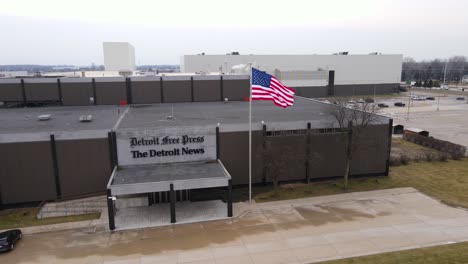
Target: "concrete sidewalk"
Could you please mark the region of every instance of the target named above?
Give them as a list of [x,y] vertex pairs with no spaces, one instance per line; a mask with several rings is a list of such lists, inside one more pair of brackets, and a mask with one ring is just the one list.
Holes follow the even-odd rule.
[[236,204],[235,209],[240,216],[232,219],[119,232],[98,231],[88,228],[24,236],[14,252],[0,255],[0,263],[169,263],[305,263],[414,248],[458,242],[468,241],[468,214],[466,210],[449,207],[411,188],[394,189],[326,196],[248,205],[243,203]]

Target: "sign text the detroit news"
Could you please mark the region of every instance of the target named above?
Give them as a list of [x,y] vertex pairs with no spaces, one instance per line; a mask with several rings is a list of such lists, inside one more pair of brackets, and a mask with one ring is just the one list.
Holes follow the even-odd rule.
[[160,147],[164,146],[165,147],[160,149],[138,150],[131,150],[132,158],[134,159],[138,158],[161,157],[170,156],[193,155],[200,155],[205,153],[205,149],[203,147],[195,148],[191,147],[190,145],[203,143],[205,139],[204,136],[194,136],[184,135],[173,137],[169,136],[161,137],[140,138],[134,137],[130,137],[130,146],[132,149],[139,146],[151,146]]

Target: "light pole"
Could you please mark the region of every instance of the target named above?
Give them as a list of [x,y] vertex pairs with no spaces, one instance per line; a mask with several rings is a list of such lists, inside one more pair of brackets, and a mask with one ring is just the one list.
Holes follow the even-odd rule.
[[413,89],[411,88],[408,89],[412,89],[408,91],[408,101],[407,116],[407,120],[409,120],[410,110],[411,96],[410,92],[411,93],[410,91]]
[[[443,85],[443,89],[446,89],[446,84],[445,86],[446,79],[446,75],[448,60],[446,60],[444,70]],[[438,96],[437,107],[437,111],[439,111],[440,99],[441,95],[440,92]],[[447,88],[448,90],[448,87]]]
[[445,64],[444,71],[444,75],[443,80],[444,90],[445,88],[446,74],[447,67],[448,61],[447,59]]

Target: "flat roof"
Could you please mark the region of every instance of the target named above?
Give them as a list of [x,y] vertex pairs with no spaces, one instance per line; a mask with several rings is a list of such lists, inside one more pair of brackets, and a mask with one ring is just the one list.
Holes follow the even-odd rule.
[[[80,137],[87,137],[91,138],[107,136],[107,132],[113,128],[123,114],[126,108],[117,106],[56,106],[52,107],[11,108],[5,109],[0,109],[0,142],[9,141],[28,141],[28,138],[33,141],[41,139],[35,137],[40,134],[46,136],[52,133],[59,137],[62,136],[69,138]],[[92,115],[92,122],[80,122],[79,119],[81,115]],[[40,121],[38,115],[51,115],[50,120]]]
[[[21,108],[16,108],[0,109],[0,133],[34,132],[65,131],[87,130],[106,129],[112,128],[124,111],[125,107],[111,106],[58,106],[54,107],[43,107]],[[80,122],[79,117],[83,115],[92,115],[92,122]],[[39,121],[38,115],[51,115],[51,119],[46,121]]]
[[168,164],[125,166],[119,167],[115,169],[109,181],[108,188],[111,188],[112,194],[117,195],[144,193],[166,191],[170,190],[170,184],[173,184],[174,190],[193,189],[214,187],[227,186],[228,181],[231,177],[220,161],[210,161],[208,162],[174,163]]
[[[220,131],[224,132],[233,131],[248,131],[248,125],[249,103],[242,101],[230,101],[226,102],[202,102],[170,103],[143,105],[133,105],[124,107],[99,105],[95,106],[67,106],[20,108],[0,109],[0,143],[8,135],[10,141],[21,141],[23,134],[32,134],[37,133],[63,135],[63,137],[78,137],[82,136],[95,137],[95,135],[106,136],[108,131],[124,129],[171,127],[210,126],[216,127],[219,123]],[[327,112],[328,104],[311,99],[296,96],[294,106],[285,109],[275,106],[271,101],[252,101],[252,130],[262,130],[262,120],[269,130],[281,130],[304,129],[309,121],[312,128],[330,128],[336,123],[335,119]],[[92,115],[92,122],[80,122],[79,117],[83,115]],[[38,121],[38,115],[50,114],[52,119],[45,121]],[[376,123],[388,123],[389,118],[381,116]],[[166,118],[173,115],[172,119]]]
[[[129,112],[125,116],[119,126],[118,129],[133,128],[173,127],[182,126],[216,126],[219,122],[221,131],[244,131],[248,129],[248,122],[249,106],[248,102],[238,101],[231,101],[227,103],[222,102],[192,103],[176,103],[172,104],[168,103],[153,105],[140,105],[131,107]],[[267,129],[293,129],[306,128],[309,121],[312,128],[331,128],[336,121],[327,111],[329,104],[306,98],[296,96],[294,106],[285,109],[275,106],[271,101],[252,101],[252,117],[253,129],[257,130],[261,128],[262,120],[267,125]],[[388,118],[382,116],[377,122],[388,123]],[[166,118],[173,115],[173,119]]]

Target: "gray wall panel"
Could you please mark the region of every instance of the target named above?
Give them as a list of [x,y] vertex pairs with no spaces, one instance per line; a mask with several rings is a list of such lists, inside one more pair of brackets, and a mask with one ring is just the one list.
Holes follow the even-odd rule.
[[353,143],[354,149],[351,164],[351,175],[357,175],[373,173],[382,173],[386,171],[386,164],[388,157],[388,144],[389,136],[388,138],[389,124],[377,125],[368,126],[364,129],[353,131],[353,139],[356,143]]
[[219,80],[194,80],[193,87],[194,85],[194,101],[199,102],[200,102],[207,101],[205,102],[214,101],[220,101],[221,95],[221,81]]
[[[226,132],[224,133],[220,133],[220,158],[226,168],[232,177],[233,184],[237,185],[242,184],[248,184],[249,181],[248,176],[249,175],[248,168],[248,132]],[[252,183],[261,183],[263,175],[263,161],[262,157],[263,153],[263,137],[261,131],[252,131],[252,157],[253,155],[252,164]]]
[[28,101],[58,101],[59,99],[59,95],[58,86],[56,82],[54,83],[33,83],[25,82],[25,92],[27,100]]
[[[306,167],[305,163],[306,159],[306,135],[301,135],[299,136],[283,136],[267,137],[267,151],[266,164],[267,168],[266,173],[268,182],[272,182],[275,173],[279,173],[279,181],[304,180],[306,179]],[[275,167],[275,164],[279,164],[280,168]]]
[[398,91],[399,84],[358,84],[354,85],[335,85],[334,89],[335,93],[335,96],[342,96],[363,95],[373,95],[375,90],[375,94],[386,94],[395,92],[399,92]]
[[309,168],[309,178],[319,178],[343,176],[345,172],[346,161],[347,139],[348,135],[344,133],[342,134],[311,134],[310,141]]
[[161,90],[160,81],[141,81],[135,82],[135,81],[131,83],[132,87],[132,103],[136,104],[140,104],[161,103]]
[[102,139],[65,140],[57,140],[56,143],[62,197],[82,195],[96,192],[105,191],[107,183],[111,174],[108,139],[104,138]]
[[296,91],[296,95],[305,97],[310,98],[326,97],[327,95],[327,87],[325,86],[321,87],[294,87],[293,89],[297,90]]
[[2,202],[6,204],[56,199],[55,183],[53,171],[53,167],[50,141],[44,141],[42,142],[33,142],[11,143],[0,144],[0,189]]
[[97,104],[102,105],[119,105],[121,101],[127,100],[126,93],[126,85],[125,80],[121,82],[95,82],[96,88],[96,99]]
[[93,97],[93,90],[91,82],[87,83],[82,82],[78,83],[62,82],[61,85],[62,93],[63,105],[67,106],[71,106],[90,105],[90,97]]
[[0,84],[0,101],[4,102],[7,101],[23,101],[22,89],[20,83],[2,83],[4,84]]
[[[346,161],[347,133],[333,134],[312,134],[310,138],[309,178],[321,178],[343,176],[345,172]],[[351,165],[351,175],[358,175],[376,173],[384,174],[386,167],[388,156],[388,125],[368,126],[360,132],[355,134],[356,143]],[[283,157],[287,162],[288,166],[287,171],[283,171],[279,177],[279,181],[298,180],[304,180],[306,176],[306,136],[276,136],[267,138],[267,151],[273,151],[265,158],[266,166],[272,162],[270,157],[280,157],[281,153],[290,152]],[[221,159],[233,177],[233,184],[248,184],[248,132],[230,132],[220,134],[220,147]],[[260,131],[253,131],[253,183],[262,182],[263,172],[263,158],[262,135]],[[266,181],[271,182],[272,175],[267,167],[266,172]]]
[[245,98],[249,96],[250,85],[250,81],[247,79],[248,80],[243,79],[239,80],[227,80],[223,79],[223,97],[228,99],[232,101],[241,101]]
[[192,102],[191,82],[190,80],[186,81],[182,80],[163,80],[163,89],[164,103],[171,102]]

